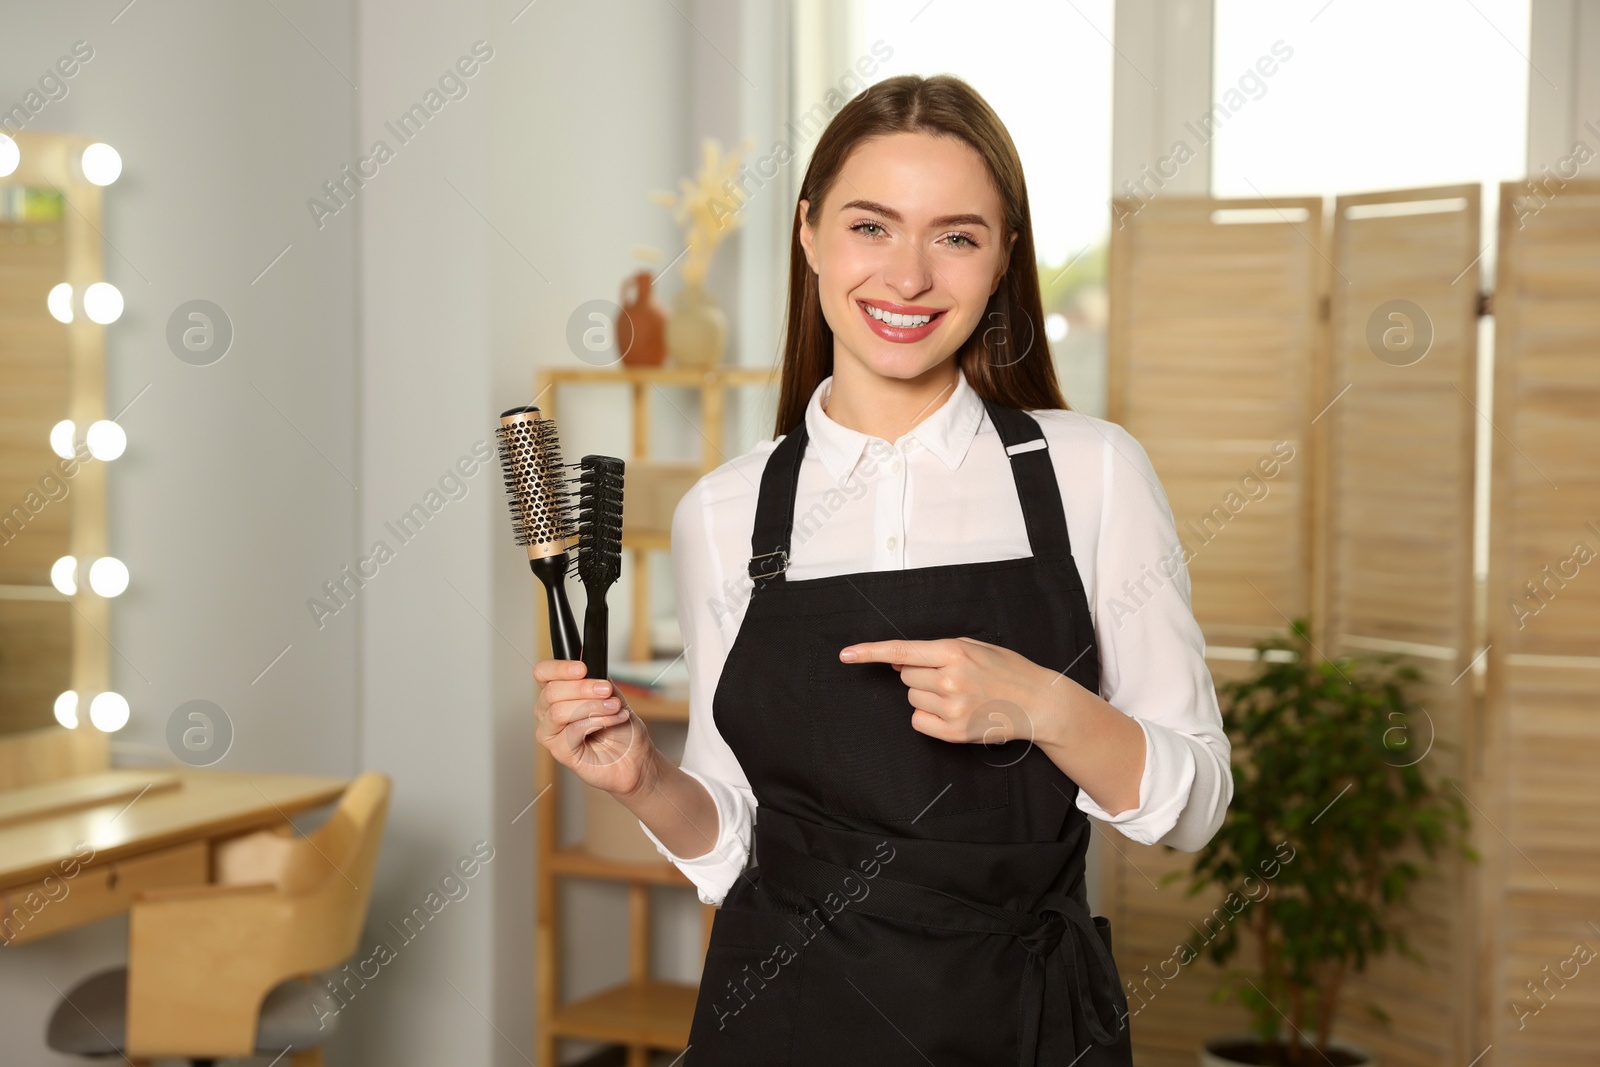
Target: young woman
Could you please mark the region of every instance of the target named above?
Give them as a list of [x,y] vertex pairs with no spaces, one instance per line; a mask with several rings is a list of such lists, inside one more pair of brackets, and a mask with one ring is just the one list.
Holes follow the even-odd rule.
[[1118,425],[1068,410],[1046,348],[1026,189],[1016,148],[993,110],[959,78],[901,76],[878,83],[847,103],[820,137],[803,182],[792,238],[788,325],[775,436],[703,477],[676,507],[672,541],[679,614],[691,673],[689,734],[681,768],[664,757],[605,680],[585,680],[581,661],[541,660],[537,735],[563,765],[628,806],[652,840],[717,910],[685,1065],[857,1064],[1131,1065],[1127,1002],[1111,954],[1108,921],[1087,912],[1084,870],[1093,814],[1133,840],[1196,851],[1216,832],[1232,794],[1229,755],[1170,508],[1143,448]]

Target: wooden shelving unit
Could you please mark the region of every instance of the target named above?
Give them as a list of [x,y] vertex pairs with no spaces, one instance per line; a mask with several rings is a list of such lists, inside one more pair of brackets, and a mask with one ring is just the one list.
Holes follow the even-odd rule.
[[[628,1067],[647,1067],[651,1050],[680,1051],[686,1046],[698,987],[652,978],[650,896],[654,886],[692,887],[692,883],[669,861],[621,862],[592,854],[584,846],[560,844],[559,765],[543,746],[535,746],[536,795],[549,797],[537,806],[535,855],[537,885],[535,1006],[537,1029],[536,1067],[557,1067],[558,1042],[564,1038],[579,1038],[625,1045]],[[700,391],[699,431],[704,443],[698,474],[707,473],[725,461],[723,424],[728,389],[775,385],[773,371],[732,368],[617,368],[548,368],[537,373],[535,402],[557,422],[561,386],[627,385],[635,454],[626,457],[625,502],[634,491],[635,464],[649,462],[651,392],[662,386],[693,387]],[[626,883],[629,897],[629,967],[626,979],[597,993],[563,1003],[560,999],[561,980],[559,890],[563,877]],[[650,658],[650,606],[649,553],[670,551],[670,530],[624,529],[623,546],[632,565],[633,597],[627,613],[631,622],[625,659]],[[688,702],[627,695],[629,706],[649,724],[688,721]],[[552,656],[541,588],[536,609],[540,659]],[[702,905],[703,939],[708,941],[714,906]]]

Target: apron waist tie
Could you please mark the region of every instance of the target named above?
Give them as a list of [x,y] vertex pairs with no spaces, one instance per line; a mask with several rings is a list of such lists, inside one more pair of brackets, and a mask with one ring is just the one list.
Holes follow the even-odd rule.
[[[1117,1041],[1129,1012],[1113,959],[1087,908],[1072,895],[1055,891],[1044,898],[1037,913],[1001,908],[916,883],[896,881],[879,874],[866,898],[846,905],[852,910],[896,921],[949,930],[1008,935],[1019,938],[1029,954],[1020,988],[1020,1067],[1035,1067],[1044,1007],[1046,967],[1052,972],[1051,987],[1072,996],[1094,1043],[1107,1046]],[[846,878],[862,879],[856,871],[800,852],[777,838],[764,837],[757,846],[761,884],[780,900],[805,910],[829,896],[845,896]],[[1070,1011],[1067,1020],[1074,1055],[1082,1051]]]

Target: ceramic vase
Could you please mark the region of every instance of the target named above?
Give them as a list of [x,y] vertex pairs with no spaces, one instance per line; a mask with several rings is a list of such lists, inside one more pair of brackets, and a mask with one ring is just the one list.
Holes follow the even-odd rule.
[[719,365],[724,355],[728,328],[726,316],[706,290],[700,285],[685,285],[676,296],[666,332],[667,351],[673,366],[707,368]]
[[622,286],[622,309],[615,323],[616,344],[623,364],[629,366],[659,366],[664,362],[666,354],[666,313],[652,297],[653,277],[649,271],[642,270],[629,277]]

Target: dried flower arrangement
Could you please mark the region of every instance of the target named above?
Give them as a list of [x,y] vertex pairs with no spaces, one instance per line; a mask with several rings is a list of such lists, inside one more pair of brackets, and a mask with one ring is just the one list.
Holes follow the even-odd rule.
[[694,179],[680,178],[681,195],[676,196],[664,191],[651,191],[649,199],[672,209],[674,218],[683,229],[687,249],[682,272],[687,286],[703,286],[715,249],[725,237],[740,225],[743,202],[733,180],[739,169],[742,155],[752,147],[754,141],[748,138],[730,154],[724,157],[718,140],[708,137],[703,141],[701,170]]

